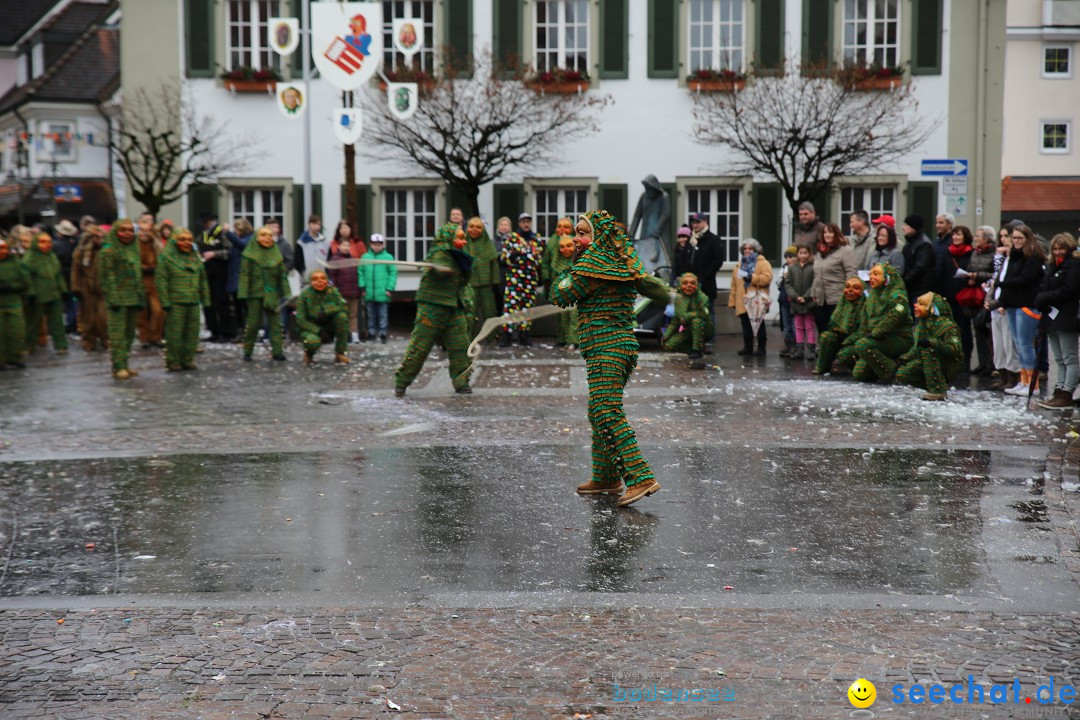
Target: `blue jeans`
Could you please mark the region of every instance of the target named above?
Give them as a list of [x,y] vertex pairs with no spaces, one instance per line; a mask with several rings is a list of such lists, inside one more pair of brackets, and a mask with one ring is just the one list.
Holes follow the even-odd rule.
[[370,337],[374,338],[377,334],[386,335],[388,330],[388,315],[389,303],[384,302],[366,301],[368,321],[368,333]]
[[793,344],[795,343],[795,331],[794,320],[791,308],[790,301],[783,299],[779,301],[780,318],[783,335],[786,340]]
[[1009,324],[1009,329],[1013,339],[1022,369],[1035,370],[1036,361],[1035,340],[1039,321],[1029,315],[1020,308],[1008,308],[1007,313]]

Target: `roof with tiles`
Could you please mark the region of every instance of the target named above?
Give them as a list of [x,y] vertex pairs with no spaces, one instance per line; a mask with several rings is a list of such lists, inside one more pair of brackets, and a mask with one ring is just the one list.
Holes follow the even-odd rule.
[[118,88],[120,75],[119,29],[112,27],[88,29],[44,74],[25,85],[13,89],[0,99],[0,114],[29,101],[63,101],[102,102]]
[[0,46],[11,46],[17,42],[56,5],[57,0],[0,0],[0,17],[4,18],[0,25]]
[[1045,212],[1080,211],[1080,177],[1054,177],[1014,178],[1010,176],[1004,179],[1002,185],[1002,212]]

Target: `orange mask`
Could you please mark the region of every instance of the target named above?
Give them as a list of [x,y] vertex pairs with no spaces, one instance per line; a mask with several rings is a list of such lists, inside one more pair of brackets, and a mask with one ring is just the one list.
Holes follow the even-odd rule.
[[872,288],[879,288],[886,285],[886,275],[881,265],[875,265],[870,272],[869,283]]
[[468,236],[474,240],[476,240],[480,238],[483,232],[483,222],[477,219],[472,219],[468,222],[467,231]]
[[328,279],[326,274],[322,272],[316,272],[311,275],[310,284],[316,291],[321,292],[325,291],[329,284]]
[[854,277],[847,280],[845,284],[844,297],[850,302],[856,301],[863,293],[863,284],[861,280],[855,277]]
[[568,235],[564,235],[559,238],[558,249],[559,254],[564,258],[568,258],[572,257],[575,251],[575,245],[574,238]]
[[454,248],[460,250],[464,249],[467,243],[464,231],[459,228],[456,232],[455,238],[453,242]]
[[698,279],[693,275],[688,273],[683,275],[680,281],[680,291],[685,295],[689,297],[694,296],[698,291]]

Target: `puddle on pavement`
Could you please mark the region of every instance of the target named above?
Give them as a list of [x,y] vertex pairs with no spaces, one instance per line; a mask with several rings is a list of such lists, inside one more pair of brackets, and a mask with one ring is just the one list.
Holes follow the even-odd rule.
[[[703,448],[644,448],[664,489],[631,509],[617,509],[611,499],[576,497],[572,487],[587,477],[588,448],[534,445],[521,447],[416,447],[316,454],[197,455],[0,464],[0,559],[7,558],[0,581],[0,595],[143,593],[285,592],[596,591],[661,593],[720,592],[727,586],[739,592],[999,594],[988,555],[1038,571],[1061,566],[1028,559],[1056,553],[1045,533],[1034,533],[1030,478],[1042,475],[1041,459],[995,451]],[[984,513],[1001,521],[993,540],[983,538]]]

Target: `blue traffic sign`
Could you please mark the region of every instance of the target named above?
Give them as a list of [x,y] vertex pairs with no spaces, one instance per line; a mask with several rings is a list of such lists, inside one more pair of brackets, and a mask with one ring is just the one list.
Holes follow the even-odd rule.
[[921,161],[921,172],[922,176],[968,176],[968,159],[937,159],[927,160],[925,159]]
[[55,186],[54,193],[55,202],[82,202],[82,189],[80,184],[59,184]]

